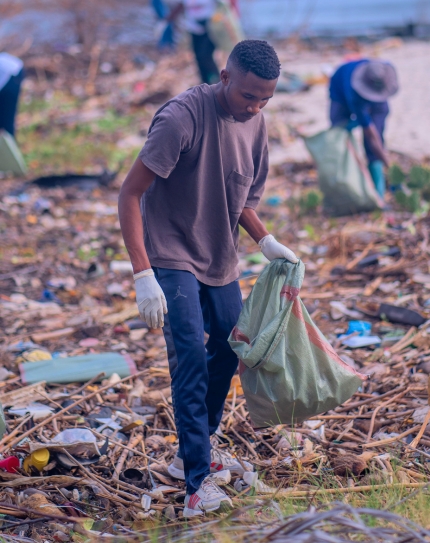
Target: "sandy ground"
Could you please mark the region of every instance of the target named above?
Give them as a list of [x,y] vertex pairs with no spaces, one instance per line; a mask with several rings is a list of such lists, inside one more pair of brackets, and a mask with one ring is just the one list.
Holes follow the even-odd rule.
[[[400,92],[390,100],[391,113],[388,117],[385,136],[387,149],[406,154],[418,160],[430,159],[430,42],[404,42],[395,38],[363,49],[361,53],[365,57],[376,57],[391,61],[397,68],[400,86]],[[305,134],[310,135],[329,127],[328,112],[329,101],[327,84],[316,84],[308,92],[292,95],[277,93],[266,108],[265,112],[268,122],[289,124]],[[345,56],[331,52],[312,53],[304,52],[300,54],[279,50],[283,69],[304,76],[319,76],[330,71],[345,60]],[[307,160],[309,156],[301,139],[292,139],[287,146],[271,147],[271,162],[276,163],[288,160]]]

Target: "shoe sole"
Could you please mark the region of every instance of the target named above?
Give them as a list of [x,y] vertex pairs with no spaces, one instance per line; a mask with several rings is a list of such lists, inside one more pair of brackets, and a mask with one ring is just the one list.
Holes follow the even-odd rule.
[[209,513],[215,511],[219,509],[221,505],[220,505],[213,508],[203,510],[199,509],[193,509],[186,507],[184,508],[183,513],[183,517],[185,518],[199,516],[206,514],[204,513]]
[[192,509],[185,507],[183,511],[183,517],[185,518],[199,516],[212,512],[217,511],[222,512],[226,512],[230,511],[233,507],[231,500],[227,499],[223,499],[220,503],[220,505],[215,507],[203,510],[199,509],[199,510]]
[[[167,469],[168,472],[173,478],[181,480],[185,480],[185,476],[184,471],[179,469],[172,465],[169,465]],[[228,471],[233,475],[236,475],[242,477],[243,475],[246,470],[236,469],[230,470],[227,468],[224,469]],[[211,469],[211,473],[219,473],[219,471],[215,469]]]

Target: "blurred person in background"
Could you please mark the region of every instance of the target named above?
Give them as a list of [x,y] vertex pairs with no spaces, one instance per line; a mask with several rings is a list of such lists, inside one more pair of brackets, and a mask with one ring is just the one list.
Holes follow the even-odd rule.
[[364,147],[367,155],[369,170],[378,193],[383,199],[385,192],[385,181],[384,166],[389,167],[389,162],[384,146],[384,135],[385,121],[389,112],[388,99],[398,91],[398,84],[396,70],[390,63],[378,60],[363,59],[345,63],[339,67],[331,78],[329,90],[330,96],[330,119],[332,126],[343,126],[349,131],[360,125],[363,130]]
[[175,45],[175,40],[174,23],[168,21],[170,12],[170,8],[168,3],[163,0],[152,0],[152,6],[159,20],[159,25],[156,26],[156,32],[159,36],[158,45],[159,49],[174,49]]
[[0,129],[7,130],[13,137],[15,134],[15,120],[21,84],[24,77],[24,66],[22,60],[4,52],[0,54]]
[[213,57],[215,46],[208,33],[208,24],[216,9],[216,0],[181,0],[172,10],[167,19],[170,22],[174,21],[180,14],[184,15],[186,29],[190,34],[192,42],[192,46],[201,78],[202,83],[213,84],[219,81],[219,71]]

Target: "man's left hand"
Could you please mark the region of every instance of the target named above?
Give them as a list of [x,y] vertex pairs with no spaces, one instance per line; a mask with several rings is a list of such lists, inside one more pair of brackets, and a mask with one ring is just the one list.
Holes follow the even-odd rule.
[[269,261],[271,261],[277,258],[283,258],[288,260],[294,264],[298,262],[298,258],[296,256],[289,248],[282,244],[277,241],[273,236],[269,234],[261,239],[258,243],[263,254]]

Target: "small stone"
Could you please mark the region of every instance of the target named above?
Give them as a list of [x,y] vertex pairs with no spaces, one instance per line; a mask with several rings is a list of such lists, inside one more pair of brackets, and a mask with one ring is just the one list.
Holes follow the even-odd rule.
[[163,511],[163,516],[170,520],[176,520],[176,514],[175,509],[173,505],[168,505]]
[[332,461],[335,474],[340,476],[353,475],[357,476],[361,474],[367,467],[367,463],[361,458],[353,454],[347,453],[347,454],[339,456]]

